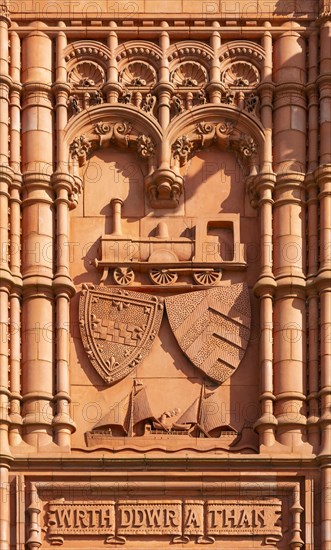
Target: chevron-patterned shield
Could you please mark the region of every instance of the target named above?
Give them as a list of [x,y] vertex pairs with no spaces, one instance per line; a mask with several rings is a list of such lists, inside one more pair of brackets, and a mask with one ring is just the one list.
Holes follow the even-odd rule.
[[246,283],[225,285],[215,288],[169,297],[165,300],[168,317],[170,325],[179,345],[191,362],[210,378],[219,384],[223,382],[235,372],[243,357],[249,340],[251,318],[249,292]]
[[121,289],[108,289],[104,286],[85,285],[80,298],[79,313],[80,327],[82,342],[92,365],[106,383],[113,384],[128,375],[144,358],[149,352],[154,339],[159,330],[163,312],[163,305],[158,298],[150,295]]

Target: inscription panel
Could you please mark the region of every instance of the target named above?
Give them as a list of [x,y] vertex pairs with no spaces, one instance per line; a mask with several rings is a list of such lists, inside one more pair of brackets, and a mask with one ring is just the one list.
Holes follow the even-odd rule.
[[173,544],[189,542],[213,544],[217,539],[236,536],[261,536],[265,544],[273,544],[282,539],[282,532],[280,519],[282,502],[278,499],[245,500],[225,499],[212,500],[184,499],[180,500],[170,499],[164,500],[158,499],[102,501],[86,502],[67,502],[63,500],[50,502],[48,506],[47,523],[47,538],[51,545],[62,545],[66,537],[72,538],[76,536],[93,537],[104,535],[104,544],[124,543],[128,537],[142,537],[147,541],[149,537],[168,537]]

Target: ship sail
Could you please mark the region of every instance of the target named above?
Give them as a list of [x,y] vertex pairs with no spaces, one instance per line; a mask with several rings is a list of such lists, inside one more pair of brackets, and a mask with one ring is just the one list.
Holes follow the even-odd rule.
[[222,412],[218,402],[215,400],[214,392],[209,394],[205,395],[201,401],[200,416],[198,424],[202,431],[207,434],[216,428],[220,428],[224,426],[224,428],[230,428],[225,425],[224,419],[222,416]]
[[183,425],[188,424],[196,424],[198,419],[198,414],[200,398],[198,397],[184,412],[176,422],[176,425],[179,424]]
[[118,403],[112,407],[108,413],[94,426],[92,431],[96,431],[107,430],[114,426],[122,427],[126,434],[128,433],[130,416],[129,413],[131,397],[131,394],[128,394]]
[[140,388],[142,389],[138,389],[137,393],[133,397],[132,418],[132,422],[133,426],[142,421],[150,419],[155,419],[154,415],[150,407],[145,387]]
[[[142,384],[135,383],[135,388],[118,403],[112,407],[108,413],[94,426],[92,433],[108,430],[115,426],[121,427],[124,431],[126,435],[132,435],[132,430],[135,425],[142,421],[150,419],[156,419],[150,407],[147,395],[146,388],[141,385]],[[137,385],[142,387],[137,389]]]

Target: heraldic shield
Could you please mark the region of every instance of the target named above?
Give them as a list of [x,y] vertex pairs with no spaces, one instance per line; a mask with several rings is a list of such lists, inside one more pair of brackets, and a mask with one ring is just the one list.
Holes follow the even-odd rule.
[[239,283],[175,296],[167,297],[165,301],[170,326],[182,350],[195,366],[199,368],[206,375],[219,384],[223,382],[233,374],[239,365],[243,357],[249,340],[251,317],[249,293],[246,283]]
[[79,313],[81,335],[83,344],[92,365],[106,383],[113,384],[128,375],[143,359],[148,353],[159,330],[163,312],[163,305],[156,296],[120,289],[108,289],[104,286],[85,285],[80,298]]

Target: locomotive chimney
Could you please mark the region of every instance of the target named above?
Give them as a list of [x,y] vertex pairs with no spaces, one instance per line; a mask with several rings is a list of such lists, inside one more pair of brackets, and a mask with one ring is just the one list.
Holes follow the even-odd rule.
[[119,198],[113,198],[110,203],[112,207],[113,215],[113,230],[112,234],[115,235],[122,235],[121,216],[121,212],[123,204],[123,200]]

